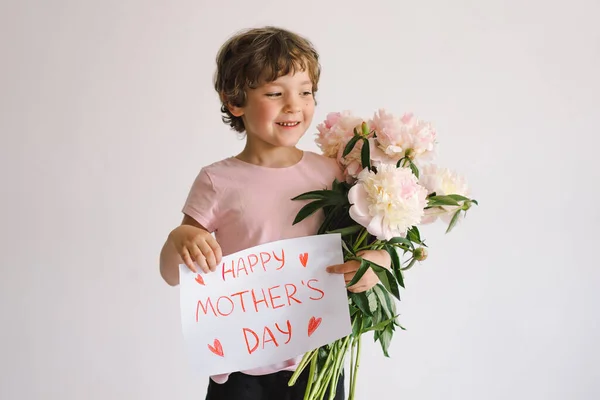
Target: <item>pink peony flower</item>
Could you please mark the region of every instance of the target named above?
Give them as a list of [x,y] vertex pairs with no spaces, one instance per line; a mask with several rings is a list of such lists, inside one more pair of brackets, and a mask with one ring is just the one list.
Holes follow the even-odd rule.
[[358,141],[352,151],[344,157],[342,156],[344,151],[345,146],[341,146],[338,150],[337,159],[339,165],[343,168],[345,177],[346,177],[346,182],[351,183],[355,182],[359,174],[363,169],[361,161],[361,152],[363,145],[363,141]]
[[370,122],[371,128],[375,130],[377,136],[378,152],[374,154],[375,161],[386,163],[394,163],[401,159],[410,150],[411,156],[414,160],[425,161],[431,160],[435,154],[436,133],[430,124],[419,120],[411,114],[406,114],[400,118],[388,113],[381,108],[374,116],[373,120]]
[[354,135],[353,130],[361,125],[362,119],[354,116],[350,111],[345,111],[341,113],[337,112],[328,114],[326,120],[317,126],[318,133],[315,141],[325,156],[333,158],[338,156],[339,149],[344,147]]
[[419,224],[424,214],[424,209],[427,205],[427,190],[418,184],[417,177],[407,168],[398,168],[394,165],[388,164],[381,164],[376,174],[365,168],[358,176],[358,182],[350,189],[348,197],[352,205],[349,212],[352,219],[366,228],[368,232],[381,240],[387,240],[399,236],[405,236],[407,230],[414,225]]
[[[360,172],[363,170],[361,154],[364,144],[363,140],[359,140],[351,152],[344,157],[342,156],[345,149],[345,145],[339,148],[337,156],[338,164],[344,169],[344,173],[346,178],[346,182],[351,183],[355,182]],[[371,138],[369,139],[371,159],[373,158],[374,142],[375,139]]]

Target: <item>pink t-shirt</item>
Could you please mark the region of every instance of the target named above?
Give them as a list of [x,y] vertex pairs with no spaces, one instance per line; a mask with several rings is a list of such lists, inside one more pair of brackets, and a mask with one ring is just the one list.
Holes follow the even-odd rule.
[[[270,168],[250,164],[233,157],[217,162],[203,168],[196,178],[182,211],[193,218],[210,232],[214,232],[225,256],[247,248],[278,240],[307,236],[316,234],[324,218],[321,210],[294,226],[293,222],[299,210],[310,201],[292,201],[291,199],[305,192],[330,188],[334,179],[342,180],[342,173],[336,161],[306,150],[301,160],[293,166],[282,168]],[[302,357],[299,356],[284,362],[241,372],[251,375],[263,375],[283,370],[294,370]],[[224,383],[228,378],[228,374],[210,377],[217,383]]]

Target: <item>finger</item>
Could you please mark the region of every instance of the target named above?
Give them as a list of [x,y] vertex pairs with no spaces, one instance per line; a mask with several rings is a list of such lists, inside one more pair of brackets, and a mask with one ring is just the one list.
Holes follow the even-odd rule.
[[[365,291],[373,287],[379,282],[379,278],[377,276],[372,270],[368,270],[355,284],[348,289],[352,288],[354,292],[360,292]],[[349,274],[345,274],[345,280],[347,285],[355,276],[352,272]]]
[[339,273],[339,274],[357,271],[360,266],[359,262],[353,261],[351,262],[347,262],[343,264],[340,264],[327,267],[327,272],[332,273]]
[[[376,278],[376,274],[374,273],[372,269],[367,269],[365,272],[357,282],[357,283],[361,283],[371,281]],[[350,271],[352,272],[348,272],[344,273],[344,278],[347,284],[348,283],[355,277],[357,271]]]
[[365,286],[361,285],[354,285],[350,287],[347,290],[353,293],[359,293],[363,292],[367,290]]
[[214,253],[212,249],[206,241],[202,241],[196,245],[198,246],[198,247],[202,253],[205,259],[207,266],[210,270],[210,271],[214,271],[216,268],[216,261]]
[[190,256],[189,251],[184,247],[180,255],[184,263],[192,272],[197,273],[197,271],[194,265],[194,263],[191,257]]
[[192,258],[204,273],[206,273],[210,272],[210,270],[206,262],[206,259],[199,247],[194,245],[189,249]]
[[214,237],[210,236],[207,240],[207,242],[212,249],[215,256],[216,263],[218,264],[221,262],[222,256],[222,250],[220,246]]
[[[347,285],[354,277],[356,275],[355,272],[349,272],[344,274],[344,278]],[[359,281],[357,283],[361,281],[359,279]]]
[[354,293],[359,293],[364,292],[370,289],[370,288],[375,285],[370,285],[369,283],[364,281],[361,279],[355,284],[349,287],[348,290]]

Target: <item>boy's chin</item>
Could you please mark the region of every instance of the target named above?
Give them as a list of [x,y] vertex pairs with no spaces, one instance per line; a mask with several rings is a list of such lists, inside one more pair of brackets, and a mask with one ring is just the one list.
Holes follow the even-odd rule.
[[280,138],[279,139],[275,145],[281,147],[288,147],[293,148],[291,147],[296,147],[302,137],[302,136],[298,137],[287,137],[289,138],[284,137]]

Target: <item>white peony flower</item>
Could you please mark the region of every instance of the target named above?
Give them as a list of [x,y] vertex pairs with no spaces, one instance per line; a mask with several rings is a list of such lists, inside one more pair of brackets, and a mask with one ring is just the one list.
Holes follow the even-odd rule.
[[[419,183],[426,188],[429,194],[434,193],[439,196],[454,194],[460,195],[466,197],[470,197],[470,189],[464,177],[446,168],[441,168],[433,164],[430,164],[420,168],[420,176]],[[435,207],[425,210],[426,216],[421,223],[429,223],[434,222],[439,216],[444,222],[449,223],[454,213],[460,207],[454,206],[445,206],[441,207]]]
[[348,197],[352,205],[349,212],[352,219],[366,228],[368,232],[381,240],[388,240],[394,237],[404,236],[409,228],[420,223],[421,219],[424,215],[424,209],[427,205],[427,190],[418,184],[418,180],[409,168],[398,168],[394,165],[388,164],[383,164],[378,167],[377,173],[364,169],[358,176],[358,182],[350,189]]

